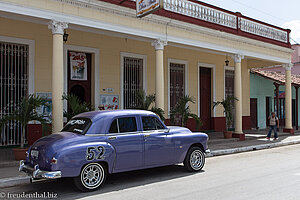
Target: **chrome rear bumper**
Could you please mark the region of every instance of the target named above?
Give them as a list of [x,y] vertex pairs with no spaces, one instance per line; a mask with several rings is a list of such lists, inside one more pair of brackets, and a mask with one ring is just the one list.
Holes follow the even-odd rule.
[[61,171],[46,171],[40,170],[38,165],[35,165],[34,168],[30,167],[31,166],[26,165],[24,160],[20,160],[19,170],[20,172],[22,171],[26,173],[32,177],[34,179],[54,179],[61,178]]

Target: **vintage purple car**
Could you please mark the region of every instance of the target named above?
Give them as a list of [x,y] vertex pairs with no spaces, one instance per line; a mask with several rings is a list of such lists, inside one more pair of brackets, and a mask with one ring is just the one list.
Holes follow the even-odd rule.
[[140,169],[184,163],[187,170],[192,171],[200,171],[203,167],[205,163],[205,152],[209,150],[207,144],[208,136],[204,133],[192,133],[189,129],[181,127],[166,127],[159,117],[150,111],[134,110],[118,110],[114,111],[98,111],[83,113],[76,116],[69,121],[60,133],[50,135],[42,138],[35,142],[28,150],[26,160],[20,161],[20,165],[19,170],[28,173],[33,179],[53,179],[65,177],[73,177],[75,185],[82,191],[86,191],[95,190],[103,184],[108,174]]

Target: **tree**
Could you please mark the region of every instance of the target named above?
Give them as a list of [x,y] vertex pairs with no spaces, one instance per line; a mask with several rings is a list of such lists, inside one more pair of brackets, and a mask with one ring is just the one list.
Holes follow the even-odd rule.
[[72,94],[63,94],[62,99],[67,101],[68,107],[69,109],[63,111],[64,117],[66,117],[68,122],[72,117],[81,113],[91,111],[93,110],[91,105],[85,102],[82,102],[76,95]]
[[196,129],[198,129],[202,126],[202,122],[198,116],[190,111],[190,109],[188,103],[195,103],[195,98],[188,95],[184,95],[184,96],[179,99],[179,100],[170,112],[170,119],[172,124],[174,124],[175,120],[175,116],[179,116],[181,126],[186,126],[188,118],[192,118],[195,119],[196,123]]
[[213,109],[217,106],[221,105],[223,107],[225,116],[226,118],[226,126],[227,130],[231,127],[233,118],[233,115],[232,110],[234,106],[234,101],[238,101],[238,99],[233,96],[229,96],[227,97],[221,101],[214,102],[213,105]]
[[11,114],[4,116],[1,120],[1,127],[10,120],[19,121],[22,127],[21,138],[21,148],[24,148],[24,143],[25,137],[26,127],[29,122],[34,120],[38,121],[42,124],[43,128],[43,133],[48,127],[48,122],[44,117],[44,116],[35,110],[41,106],[49,106],[46,99],[38,96],[30,95],[28,95],[23,97],[17,105],[16,109]]
[[130,108],[145,110],[148,110],[153,112],[157,114],[163,121],[165,120],[164,115],[164,111],[160,108],[153,106],[150,109],[151,104],[155,102],[155,94],[147,95],[146,94],[144,90],[141,90],[137,92],[136,101],[135,105],[132,105]]

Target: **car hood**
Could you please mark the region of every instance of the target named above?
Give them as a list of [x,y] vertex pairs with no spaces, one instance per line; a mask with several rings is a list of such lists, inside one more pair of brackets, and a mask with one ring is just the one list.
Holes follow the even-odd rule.
[[191,132],[188,128],[176,126],[168,126],[167,128],[171,129],[170,130],[170,132],[178,132],[183,133],[184,132],[191,133]]

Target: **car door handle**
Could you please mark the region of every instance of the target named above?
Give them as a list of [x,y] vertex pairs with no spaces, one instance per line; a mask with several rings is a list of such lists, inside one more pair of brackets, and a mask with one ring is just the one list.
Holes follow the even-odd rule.
[[150,134],[145,134],[144,137],[147,138],[145,137],[150,137]]
[[114,140],[118,137],[114,136],[112,136],[107,139],[111,140]]

